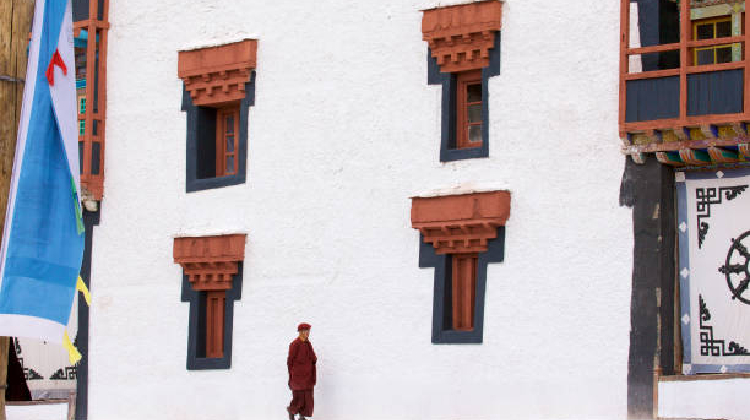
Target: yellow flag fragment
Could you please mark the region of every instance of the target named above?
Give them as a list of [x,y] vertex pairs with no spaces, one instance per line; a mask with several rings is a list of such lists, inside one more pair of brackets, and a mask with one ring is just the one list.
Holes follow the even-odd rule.
[[88,305],[90,306],[91,300],[91,295],[86,285],[82,279],[81,276],[78,276],[76,287],[79,292],[83,293],[84,296],[87,304]]
[[68,335],[67,331],[65,330],[62,345],[68,350],[69,356],[69,360],[71,365],[75,365],[81,360],[82,356],[81,354],[72,343]]

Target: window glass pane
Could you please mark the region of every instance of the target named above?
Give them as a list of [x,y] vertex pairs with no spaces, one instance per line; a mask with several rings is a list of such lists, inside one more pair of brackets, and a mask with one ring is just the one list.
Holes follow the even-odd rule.
[[234,157],[232,156],[230,156],[226,158],[226,169],[225,173],[228,174],[232,174],[235,172],[234,169]]
[[234,136],[233,136],[229,135],[231,136],[226,136],[226,152],[234,152]]
[[732,26],[731,21],[723,21],[721,22],[717,22],[716,25],[716,37],[727,37],[731,36],[732,30]]
[[85,135],[85,120],[80,120],[79,123],[79,135]]
[[82,142],[78,142],[78,147],[79,167],[79,172],[83,174],[83,161],[84,143]]
[[713,64],[714,62],[714,53],[713,49],[706,49],[702,50],[698,50],[697,54],[698,58],[698,63],[696,63],[700,65],[709,64]]
[[472,125],[470,126],[469,127],[469,141],[472,142],[482,142],[481,125]]
[[707,24],[698,25],[697,28],[697,39],[699,40],[708,39],[712,39],[714,36],[713,29],[714,31],[713,23],[709,23]]
[[234,132],[234,116],[230,114],[226,118],[226,133],[231,134],[235,133]]
[[716,49],[716,62],[717,64],[726,63],[732,62],[732,48],[730,47],[722,47]]
[[480,104],[476,104],[474,105],[469,105],[468,108],[468,121],[471,123],[481,122],[482,118],[482,105]]
[[482,88],[481,84],[476,84],[467,86],[467,102],[477,102],[482,101]]

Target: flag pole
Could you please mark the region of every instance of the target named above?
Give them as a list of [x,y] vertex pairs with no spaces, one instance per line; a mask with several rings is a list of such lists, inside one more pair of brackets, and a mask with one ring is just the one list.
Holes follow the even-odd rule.
[[[33,16],[34,0],[0,0],[0,42],[0,90],[0,209],[6,209],[9,194],[14,155],[16,148],[17,133],[23,97],[24,79],[26,77],[27,49]],[[9,337],[0,337],[0,420],[6,420],[5,408],[6,404],[5,393],[10,342]],[[4,228],[4,217],[0,217],[0,238]]]

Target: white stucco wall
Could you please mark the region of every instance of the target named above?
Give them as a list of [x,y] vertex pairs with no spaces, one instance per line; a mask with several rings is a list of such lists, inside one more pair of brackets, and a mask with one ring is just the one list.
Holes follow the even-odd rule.
[[746,397],[750,391],[750,378],[738,378],[737,379],[660,382],[659,387],[658,413],[661,418],[693,418],[750,420],[750,401]]
[[[508,0],[503,9],[501,75],[490,79],[490,157],[443,164],[439,162],[441,87],[426,85],[427,46],[421,37],[421,10],[438,6],[436,0],[300,1],[133,0],[111,2],[108,74],[108,101],[105,196],[99,226],[94,229],[90,355],[89,419],[283,419],[290,394],[286,386],[286,352],[299,321],[309,321],[319,359],[315,417],[323,419],[574,419],[625,418],[632,247],[631,211],[617,205],[624,160],[617,135],[619,3],[594,0],[563,2]],[[512,191],[512,209],[506,232],[505,262],[488,268],[483,345],[431,345],[433,269],[418,269],[418,232],[410,227],[410,196],[425,190],[467,183],[503,185]],[[182,84],[177,77],[177,51],[187,46],[243,37],[250,32],[259,38],[255,107],[250,108],[247,182],[243,185],[185,194],[185,114],[180,111]],[[171,260],[174,235],[248,232],[242,298],[235,303],[233,357],[231,370],[187,372],[185,365],[189,304],[180,302],[181,268]]]

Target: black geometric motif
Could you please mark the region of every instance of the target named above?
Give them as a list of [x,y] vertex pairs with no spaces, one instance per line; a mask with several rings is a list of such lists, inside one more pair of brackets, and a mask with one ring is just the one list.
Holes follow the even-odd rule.
[[742,185],[716,188],[696,188],[696,209],[698,213],[697,219],[698,239],[700,249],[710,226],[707,222],[703,222],[702,219],[711,217],[711,205],[723,203],[723,198],[730,202],[750,186],[746,184]]
[[[750,231],[746,231],[739,238],[731,240],[732,244],[729,249],[724,265],[719,267],[718,271],[724,274],[729,288],[732,294],[732,299],[737,299],[743,303],[750,304],[750,298],[742,296],[747,292],[750,285],[750,271],[748,268],[750,261],[750,252],[746,246],[741,242],[750,235]],[[730,261],[735,251],[744,259],[744,262],[737,264],[731,264]],[[733,283],[731,274],[744,275],[744,278]]]
[[45,379],[40,374],[33,369],[31,368],[27,368],[29,369],[23,369],[26,380],[40,380]]
[[725,340],[714,339],[713,331],[713,327],[703,323],[711,320],[711,315],[701,295],[699,293],[700,321],[700,328],[701,356],[723,357],[738,356],[750,356],[750,352],[740,344],[734,341],[730,341],[728,346],[725,350]]
[[61,368],[56,371],[50,378],[52,380],[74,380],[76,377],[76,367],[72,366],[63,368],[65,369],[64,372],[62,368]]

